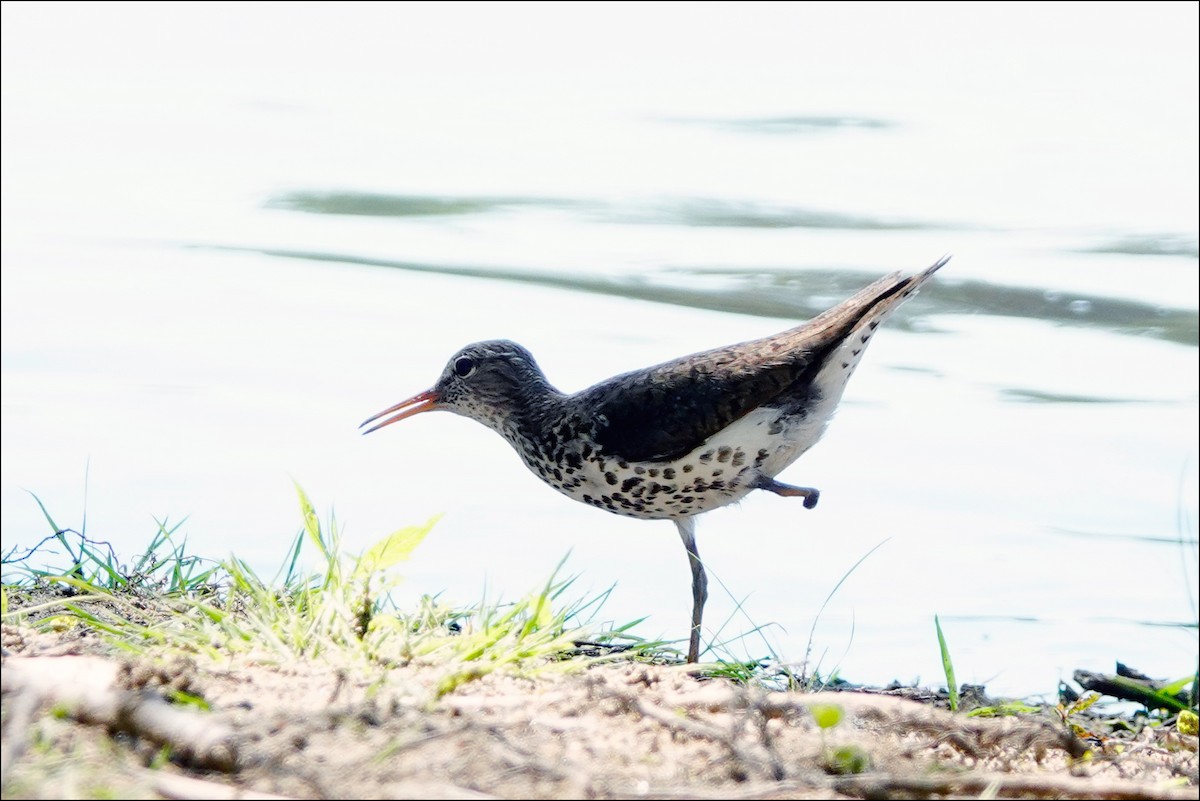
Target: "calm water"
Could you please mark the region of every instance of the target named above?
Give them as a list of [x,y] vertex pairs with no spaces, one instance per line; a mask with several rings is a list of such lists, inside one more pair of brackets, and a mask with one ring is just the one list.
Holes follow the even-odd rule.
[[[622,623],[645,616],[641,636],[683,638],[690,609],[689,572],[673,525],[605,516],[542,487],[500,438],[464,418],[429,414],[362,439],[355,428],[362,419],[432,384],[450,353],[471,340],[506,336],[526,344],[564,391],[695,350],[772,333],[820,311],[886,271],[921,268],[948,251],[955,259],[873,342],[824,441],[782,477],[823,490],[818,509],[765,494],[700,519],[700,546],[714,581],[705,634],[728,656],[803,659],[810,635],[822,668],[858,681],[941,680],[932,615],[941,615],[960,678],[1006,694],[1048,693],[1075,669],[1109,670],[1117,658],[1156,676],[1181,677],[1196,668],[1198,366],[1197,6],[1138,6],[928,7],[639,7],[73,6],[3,6],[3,541],[5,550],[48,534],[32,491],[59,521],[136,554],[162,519],[181,521],[192,552],[237,555],[270,572],[300,525],[292,479],[338,519],[354,551],[398,527],[446,514],[405,572],[404,597],[440,592],[448,602],[517,597],[541,584],[565,554],[579,596],[615,587],[598,620]],[[823,601],[846,571],[876,546],[815,621]]]

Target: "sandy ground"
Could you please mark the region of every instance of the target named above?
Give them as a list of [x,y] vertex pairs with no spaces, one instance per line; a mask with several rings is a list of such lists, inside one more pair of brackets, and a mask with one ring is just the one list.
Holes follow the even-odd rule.
[[[612,664],[530,678],[485,674],[440,697],[436,689],[446,670],[412,665],[384,670],[249,657],[146,659],[120,656],[96,639],[38,634],[29,629],[4,627],[3,797],[7,798],[725,798],[1021,797],[1026,798],[1198,798],[1197,739],[1162,726],[1081,739],[1053,712],[1001,718],[969,717],[885,693],[774,693],[698,676],[689,667]],[[175,690],[203,700],[208,708],[164,701]]]

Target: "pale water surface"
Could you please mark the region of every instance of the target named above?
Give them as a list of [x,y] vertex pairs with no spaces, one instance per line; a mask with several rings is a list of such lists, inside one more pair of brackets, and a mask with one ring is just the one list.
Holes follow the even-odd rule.
[[[1048,693],[1075,668],[1109,670],[1117,658],[1154,675],[1176,678],[1195,670],[1197,571],[1197,10],[1195,5],[792,6],[51,5],[3,5],[3,548],[48,534],[32,491],[58,520],[135,555],[162,520],[181,521],[192,552],[237,555],[271,572],[300,525],[292,479],[338,520],[355,551],[398,527],[446,514],[406,570],[404,598],[439,592],[449,602],[518,597],[542,583],[565,554],[579,596],[615,587],[599,619],[621,623],[643,616],[641,636],[683,638],[691,605],[685,556],[671,525],[605,516],[542,487],[497,435],[453,415],[426,415],[362,439],[355,428],[362,419],[430,385],[459,345],[501,336],[525,343],[564,391],[687,352],[771,333],[817,313],[886,271],[919,269],[949,251],[955,259],[874,341],[825,440],[782,477],[823,490],[818,509],[762,493],[700,519],[700,546],[714,581],[706,635],[727,656],[803,660],[810,635],[822,670],[869,682],[942,678],[932,617],[940,614],[960,678],[1006,694]],[[818,617],[818,609],[845,572],[875,546]]]

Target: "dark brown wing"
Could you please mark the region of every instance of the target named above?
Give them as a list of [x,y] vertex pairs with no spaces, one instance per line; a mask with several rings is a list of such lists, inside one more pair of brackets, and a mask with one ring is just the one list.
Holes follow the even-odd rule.
[[883,311],[882,303],[897,307],[949,259],[945,258],[915,277],[894,273],[869,285],[844,302],[803,324],[772,336],[698,353],[614,378],[581,392],[582,408],[594,409],[594,439],[605,454],[628,461],[669,461],[687,454],[713,435],[759,406],[801,405],[825,359],[866,316]]

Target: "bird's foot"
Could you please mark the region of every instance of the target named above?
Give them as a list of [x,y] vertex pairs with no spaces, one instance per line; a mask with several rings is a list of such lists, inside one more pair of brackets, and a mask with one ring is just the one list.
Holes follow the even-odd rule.
[[817,488],[805,487],[799,487],[782,483],[770,478],[760,476],[754,483],[754,488],[765,490],[786,497],[803,497],[805,509],[813,509],[817,504],[821,493]]

